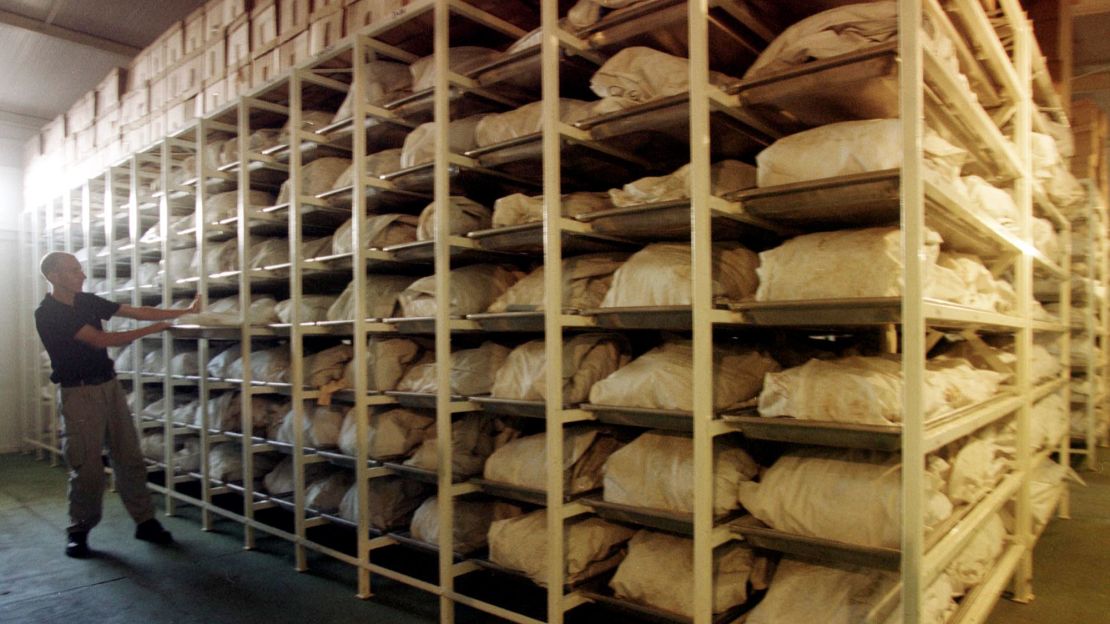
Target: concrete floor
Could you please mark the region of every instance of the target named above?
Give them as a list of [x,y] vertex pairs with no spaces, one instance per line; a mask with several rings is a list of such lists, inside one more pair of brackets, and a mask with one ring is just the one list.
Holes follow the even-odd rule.
[[[106,497],[104,522],[91,534],[90,544],[98,556],[86,561],[71,560],[62,555],[65,520],[64,471],[20,454],[0,456],[0,623],[41,624],[58,622],[127,623],[281,624],[380,623],[436,623],[437,602],[427,594],[384,579],[375,579],[376,598],[367,602],[354,599],[355,575],[350,567],[323,556],[310,556],[310,572],[299,574],[293,570],[292,548],[283,540],[259,535],[256,552],[243,552],[241,525],[221,519],[211,533],[200,532],[197,509],[181,505],[178,517],[161,519],[179,543],[164,549],[132,539],[132,524],[113,493]],[[1036,549],[1036,600],[1026,606],[1002,600],[989,621],[993,624],[1093,624],[1110,622],[1110,488],[1110,464],[1104,464],[1102,473],[1083,473],[1089,486],[1073,488],[1071,521],[1053,521]],[[493,618],[459,609],[459,622],[485,622]],[[623,618],[579,618],[575,620],[617,622]]]

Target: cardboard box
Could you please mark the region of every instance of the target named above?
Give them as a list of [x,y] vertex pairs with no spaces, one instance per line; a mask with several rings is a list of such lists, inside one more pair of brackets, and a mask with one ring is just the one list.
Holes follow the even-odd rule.
[[48,154],[61,152],[64,148],[65,140],[67,136],[65,115],[64,114],[57,117],[43,127],[40,133],[42,138],[42,149],[44,154]]
[[255,3],[250,15],[251,33],[251,48],[253,56],[277,46],[280,42],[278,35],[278,8],[275,0],[260,0]]
[[126,83],[125,92],[147,85],[151,77],[150,62],[150,57],[148,52],[144,50],[129,63],[126,74]]
[[175,66],[185,57],[184,22],[177,21],[164,33],[164,46],[165,64],[167,71]]
[[320,54],[344,38],[344,16],[342,12],[335,12],[311,23],[309,29],[309,54],[313,56]]
[[311,8],[311,0],[279,0],[279,36],[282,42],[288,41],[306,30],[310,22]]
[[68,164],[76,163],[78,161],[77,136],[74,134],[65,138],[63,149],[63,154],[64,162]]
[[163,74],[166,68],[165,45],[165,33],[146,48],[143,52],[147,55],[149,73],[148,80],[154,80]]
[[25,170],[29,168],[31,163],[40,156],[42,155],[42,137],[40,132],[33,135],[23,144],[23,152],[22,163]]
[[227,68],[226,55],[226,40],[220,39],[210,43],[205,47],[204,56],[203,78],[206,83],[214,80],[221,79],[226,75]]
[[120,121],[121,125],[129,125],[147,117],[151,113],[150,100],[150,86],[143,86],[143,87],[130,91],[123,96],[120,107]]
[[208,115],[224,107],[230,100],[227,96],[227,81],[223,78],[215,79],[205,85],[201,93],[200,97],[203,114]]
[[162,111],[156,111],[149,117],[149,138],[148,143],[161,139],[167,135],[165,113]]
[[167,100],[175,100],[180,98],[197,94],[204,84],[204,68],[205,58],[199,51],[192,56],[182,60],[177,67],[170,71],[167,76]]
[[96,88],[96,98],[98,107],[102,109],[117,108],[120,104],[122,96],[126,91],[127,71],[125,68],[115,68],[109,72],[107,76],[100,82]]
[[410,4],[410,0],[358,0],[349,3],[345,8],[346,18],[346,33],[352,33],[361,31],[372,25],[387,21],[399,17],[405,13],[406,6]]
[[312,12],[310,18],[311,21],[315,21],[333,13],[342,11],[345,6],[349,3],[347,0],[312,0]]
[[309,53],[309,33],[305,31],[300,33],[295,37],[281,45],[280,50],[280,63],[279,70],[285,72],[307,60],[311,56]]
[[275,48],[258,56],[252,61],[251,68],[251,85],[253,89],[269,83],[277,78],[281,72],[281,52],[279,48]]
[[186,56],[204,48],[207,41],[205,26],[205,8],[201,7],[189,14],[184,21],[184,53]]
[[167,108],[165,115],[165,130],[166,134],[172,133],[183,128],[191,122],[197,117],[197,100],[195,96],[177,101]]
[[225,82],[225,92],[228,102],[248,93],[251,89],[251,70],[250,66],[244,66],[233,70],[229,69]]
[[149,112],[152,113],[162,111],[171,98],[168,88],[169,87],[167,77],[163,77],[151,82],[150,87]]
[[229,72],[233,68],[237,68],[251,61],[251,28],[248,16],[243,16],[234,21],[228,28],[226,42],[226,66]]
[[76,151],[78,160],[86,158],[94,152],[96,147],[96,128],[92,127],[80,131],[75,134],[76,138]]
[[145,147],[152,142],[150,131],[150,118],[143,118],[128,125],[123,128],[122,137],[122,148],[125,152],[130,153],[136,151]]
[[120,111],[117,107],[112,110],[103,111],[95,124],[96,142],[97,146],[104,146],[114,141],[118,141],[120,134]]
[[79,98],[70,108],[66,115],[66,126],[67,134],[71,134],[92,127],[95,122],[96,116],[96,91],[90,91]]

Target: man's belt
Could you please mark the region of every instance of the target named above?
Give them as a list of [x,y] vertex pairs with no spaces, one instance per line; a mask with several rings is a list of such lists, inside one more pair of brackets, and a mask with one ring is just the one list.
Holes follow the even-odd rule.
[[93,386],[105,383],[115,378],[115,373],[110,374],[70,381],[64,381],[60,383],[63,388],[79,387],[82,386]]

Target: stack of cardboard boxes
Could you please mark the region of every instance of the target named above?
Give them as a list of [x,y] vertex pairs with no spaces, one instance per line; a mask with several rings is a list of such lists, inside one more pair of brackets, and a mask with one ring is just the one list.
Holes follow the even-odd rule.
[[68,112],[51,122],[27,145],[26,158],[77,172],[85,177],[115,161],[189,125],[197,117],[213,113],[248,92],[280,78],[292,68],[330,49],[347,36],[398,16],[412,0],[212,0],[172,26],[132,60],[128,67],[114,69],[95,89],[82,97]]

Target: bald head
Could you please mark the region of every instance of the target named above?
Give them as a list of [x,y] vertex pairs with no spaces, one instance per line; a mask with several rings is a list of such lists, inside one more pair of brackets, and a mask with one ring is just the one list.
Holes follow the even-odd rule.
[[49,280],[51,275],[66,267],[67,261],[77,262],[76,257],[67,252],[55,251],[47,254],[40,260],[40,273]]
[[56,292],[79,292],[85,279],[81,264],[74,255],[64,252],[50,252],[40,260],[40,271],[47,280],[54,288]]

